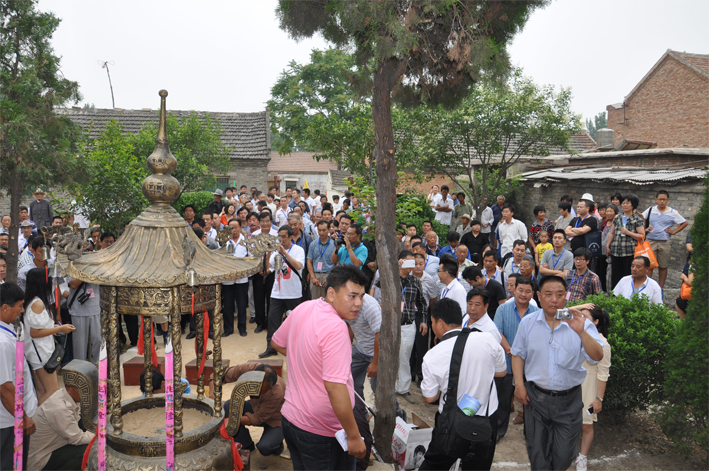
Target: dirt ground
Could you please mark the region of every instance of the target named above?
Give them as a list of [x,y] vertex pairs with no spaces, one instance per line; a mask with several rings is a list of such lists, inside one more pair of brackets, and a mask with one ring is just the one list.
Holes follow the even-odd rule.
[[[707,469],[707,464],[700,454],[688,459],[671,451],[670,443],[650,415],[643,413],[638,413],[630,416],[626,423],[619,425],[608,424],[601,419],[595,427],[595,439],[589,457],[589,470],[674,470]],[[507,434],[497,446],[493,469],[522,471],[530,469],[523,434],[523,426],[510,424]],[[266,348],[266,332],[254,334],[255,324],[248,324],[248,336],[243,338],[236,334],[222,340],[223,356],[234,365],[256,359]],[[416,403],[399,402],[409,418],[413,412],[432,425],[437,406],[426,404],[418,387],[414,383],[410,389]],[[290,461],[280,457],[263,457],[256,451],[251,454],[251,470],[283,470],[292,469]],[[183,365],[195,358],[194,340],[187,340],[182,337]],[[140,392],[138,386],[128,387],[123,386],[123,399],[139,396]],[[374,405],[374,398],[368,381],[365,385],[365,398],[370,405]],[[393,470],[392,465],[374,462],[369,470]],[[136,350],[129,350],[121,356],[121,363],[137,355]],[[225,384],[223,400],[229,399],[234,384]],[[249,427],[254,441],[258,441],[261,428]],[[163,354],[162,340],[158,340],[158,356]],[[208,341],[208,349],[212,350],[212,341]],[[284,377],[288,377],[284,363]],[[381,451],[388,447],[377,447]],[[571,470],[576,470],[572,464]]]

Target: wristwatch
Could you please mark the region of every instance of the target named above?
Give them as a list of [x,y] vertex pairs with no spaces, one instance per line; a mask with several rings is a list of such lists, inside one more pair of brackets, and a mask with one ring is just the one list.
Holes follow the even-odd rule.
[[597,396],[596,399],[597,399],[602,402],[603,402],[604,399],[600,397]]

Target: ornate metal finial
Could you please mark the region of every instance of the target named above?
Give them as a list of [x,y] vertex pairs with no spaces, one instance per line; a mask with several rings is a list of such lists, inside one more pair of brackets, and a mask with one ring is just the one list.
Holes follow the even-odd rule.
[[217,231],[217,235],[216,239],[220,246],[224,246],[232,237],[233,233],[233,228],[230,226],[225,226],[225,227]]
[[88,242],[86,237],[88,233],[84,235],[80,232],[78,232],[76,227],[73,228],[75,229],[63,228],[57,232],[57,236],[56,249],[59,254],[66,255],[69,261],[74,261],[79,259],[82,255],[84,250],[87,246]]
[[[185,269],[187,269],[192,262],[196,253],[196,247],[193,241],[189,237],[188,233],[186,233],[182,243],[183,255],[184,259]],[[191,229],[189,228],[186,230],[191,231]]]
[[281,244],[280,238],[264,233],[254,236],[248,239],[245,238],[239,243],[247,248],[248,252],[252,256],[258,257],[266,253],[275,251]]
[[180,188],[179,182],[170,174],[177,168],[177,161],[170,151],[166,127],[166,98],[168,94],[166,90],[161,90],[159,94],[161,98],[161,103],[158,135],[156,141],[156,147],[152,154],[147,158],[147,165],[152,174],[145,179],[142,186],[142,190],[147,199],[153,204],[160,203],[169,204],[173,202],[179,194]]

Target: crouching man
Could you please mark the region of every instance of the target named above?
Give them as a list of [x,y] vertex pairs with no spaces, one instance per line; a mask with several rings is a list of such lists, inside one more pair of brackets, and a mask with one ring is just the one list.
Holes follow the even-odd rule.
[[[466,394],[478,400],[480,405],[475,415],[482,416],[488,415],[492,431],[492,443],[486,450],[476,450],[475,455],[470,454],[461,462],[461,470],[489,470],[494,457],[497,431],[497,413],[498,403],[497,392],[494,386],[494,377],[505,377],[507,369],[505,355],[499,341],[489,332],[473,331],[467,339],[460,364],[456,398],[449,398],[456,401],[456,406]],[[424,356],[422,365],[423,379],[421,386],[422,393],[427,403],[432,403],[439,399],[440,403],[436,417],[436,425],[448,399],[445,393],[449,387],[450,366],[457,337],[461,332],[462,314],[459,303],[450,298],[443,298],[434,304],[431,311],[432,330],[440,342]],[[436,439],[433,439],[419,470],[448,470],[457,459],[435,448]],[[433,435],[442,432],[438,429],[434,428]]]
[[[223,379],[224,384],[238,381],[240,376],[251,371],[263,371],[265,375],[259,396],[255,396],[245,402],[238,432],[234,437],[235,441],[241,443],[243,447],[251,451],[257,448],[261,455],[266,456],[274,454],[279,455],[284,451],[281,409],[284,402],[286,385],[284,380],[278,376],[275,370],[267,364],[247,363],[228,368]],[[258,443],[254,443],[246,426],[257,426],[263,428],[263,433]],[[214,399],[213,374],[209,381],[210,398]],[[225,417],[229,418],[230,401],[226,401],[224,405]]]
[[33,418],[36,426],[36,431],[30,443],[28,470],[76,470],[81,469],[82,459],[87,446],[95,434],[87,431],[82,431],[79,426],[80,416],[80,392],[76,387],[68,385],[50,396],[38,409]]

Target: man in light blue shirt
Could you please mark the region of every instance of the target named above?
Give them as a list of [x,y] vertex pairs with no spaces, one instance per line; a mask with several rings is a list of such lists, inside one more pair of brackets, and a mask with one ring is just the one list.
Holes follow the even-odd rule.
[[334,264],[346,265],[349,264],[353,265],[361,270],[368,255],[368,248],[361,242],[362,230],[360,224],[353,224],[348,228],[344,238],[345,244],[332,254],[331,261]]
[[[501,304],[495,313],[494,322],[502,337],[501,344],[506,354],[507,374],[503,377],[496,378],[497,391],[500,398],[500,405],[498,409],[498,437],[502,438],[508,429],[510,413],[510,407],[514,392],[512,363],[511,358],[511,347],[514,343],[519,326],[522,318],[536,310],[530,303],[534,294],[534,285],[531,279],[521,276],[516,276],[514,295],[511,302]],[[518,424],[523,422],[523,412],[520,411],[514,423]]]
[[565,281],[557,276],[546,276],[540,283],[540,301],[542,309],[524,316],[519,325],[511,351],[515,388],[515,397],[524,405],[525,431],[528,454],[532,470],[567,470],[576,455],[576,443],[582,431],[582,400],[581,385],[586,375],[581,363],[586,360],[594,364],[603,358],[603,345],[595,326],[578,311],[572,308],[570,312],[574,316],[567,320],[556,320],[557,310],[565,308],[567,289]]
[[310,244],[307,254],[307,266],[310,277],[310,286],[312,299],[317,299],[325,296],[326,292],[324,287],[327,276],[332,270],[334,266],[331,259],[335,249],[335,241],[329,237],[330,221],[321,220],[317,225],[317,230],[319,237]]

